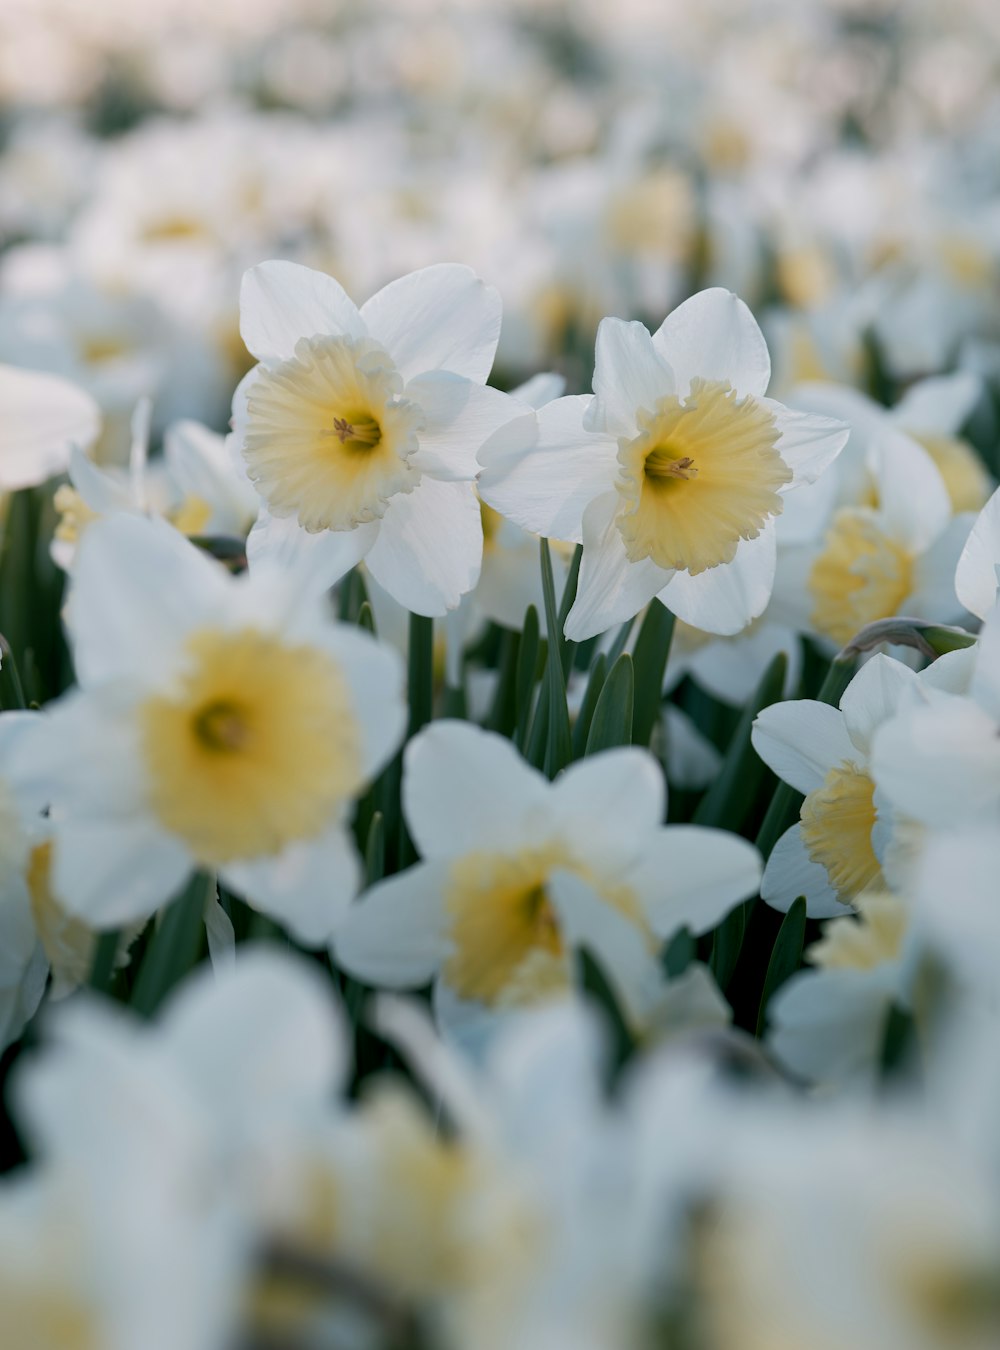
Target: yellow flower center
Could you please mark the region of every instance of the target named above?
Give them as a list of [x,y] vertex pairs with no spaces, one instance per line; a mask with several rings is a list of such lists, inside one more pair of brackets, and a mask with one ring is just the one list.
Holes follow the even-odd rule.
[[826,534],[823,550],[814,563],[808,579],[808,588],[813,601],[812,623],[819,632],[842,644],[849,642],[862,627],[871,622],[896,615],[913,589],[913,559],[898,543],[883,532],[875,512],[865,507],[848,508],[837,511]]
[[756,538],[769,518],[780,513],[784,505],[778,491],[793,476],[776,449],[780,433],[767,406],[748,395],[740,399],[728,383],[695,379],[684,401],[674,394],[659,400],[653,412],[638,410],[638,436],[619,439],[619,494],[622,502],[617,521],[628,558],[635,563],[647,558],[665,569],[682,569],[694,574],[733,560],[739,541]]
[[[445,979],[460,997],[490,1004],[534,1002],[566,988],[571,976],[557,916],[547,893],[549,872],[560,867],[574,872],[592,885],[595,881],[559,847],[554,846],[515,855],[472,853],[454,862],[444,903],[451,918],[450,935],[455,948],[444,966]],[[634,895],[624,888],[600,888],[603,899],[640,924],[641,913]]]
[[501,528],[503,518],[500,513],[480,499],[479,503],[482,523],[484,542],[484,549],[491,549]]
[[393,494],[412,491],[420,474],[410,463],[421,427],[420,407],[401,396],[403,382],[388,353],[372,340],[343,337],[318,337],[297,342],[294,357],[271,369],[260,366],[248,397],[248,424],[243,451],[249,474],[276,516],[295,515],[307,531],[346,530],[383,516]]
[[830,882],[842,902],[849,903],[880,875],[880,866],[872,845],[871,837],[876,818],[873,796],[874,785],[869,775],[848,760],[829,771],[822,785],[808,794],[801,807],[801,837],[810,858],[826,869]]
[[50,882],[52,857],[52,842],[48,839],[34,847],[30,855],[26,875],[33,920],[46,956],[57,980],[72,988],[85,983],[92,967],[95,944],[95,934],[86,924],[68,914],[53,895]]
[[991,494],[990,478],[980,458],[969,443],[959,438],[940,435],[921,435],[914,437],[927,451],[943,478],[953,512],[979,511]]
[[203,534],[212,515],[212,508],[208,501],[195,494],[187,494],[177,507],[169,513],[168,518],[177,530],[188,536],[195,536]]
[[277,853],[293,841],[313,837],[333,822],[361,782],[359,736],[349,691],[337,665],[328,655],[310,646],[286,646],[272,636],[249,628],[231,632],[201,630],[188,641],[188,664],[170,693],[149,698],[139,709],[140,734],[152,810],[163,827],[181,837],[196,859],[206,866]]
[[77,543],[84,529],[98,518],[98,514],[89,507],[78,492],[68,484],[62,484],[57,489],[53,498],[53,505],[60,516],[54,532],[54,537],[58,540],[72,544]]
[[809,961],[826,969],[849,969],[867,971],[893,960],[899,955],[907,926],[907,912],[900,898],[888,892],[870,890],[857,896],[855,902],[859,917],[846,916],[832,920],[825,925],[822,938],[808,948]]

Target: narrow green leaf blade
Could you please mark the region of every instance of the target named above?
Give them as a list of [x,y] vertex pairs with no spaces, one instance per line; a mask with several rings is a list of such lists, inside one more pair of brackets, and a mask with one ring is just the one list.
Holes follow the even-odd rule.
[[632,744],[635,689],[635,679],[632,658],[627,652],[619,657],[603,685],[594,712],[587,740],[585,755],[589,756],[602,750]]
[[759,1039],[763,1036],[766,1023],[767,1006],[772,996],[798,969],[801,961],[806,929],[806,899],[800,895],[793,903],[785,915],[775,940],[768,966],[758,1012],[756,1034]]
[[660,713],[664,675],[675,625],[675,616],[654,598],[648,608],[638,635],[633,655],[635,671],[635,701],[632,738],[635,745],[649,746]]

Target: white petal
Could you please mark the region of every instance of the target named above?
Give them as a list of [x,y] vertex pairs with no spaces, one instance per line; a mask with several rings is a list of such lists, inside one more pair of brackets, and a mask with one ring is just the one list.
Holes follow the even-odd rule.
[[306,594],[322,594],[366,556],[378,537],[380,522],[372,521],[347,531],[323,531],[312,533],[303,530],[294,517],[274,517],[265,508],[249,532],[246,547],[248,563],[251,574],[270,567],[286,572],[299,583]]
[[71,454],[69,471],[72,484],[79,493],[85,504],[100,515],[114,511],[134,511],[138,509],[132,497],[129,484],[120,477],[115,476],[98,466],[78,447],[74,447]]
[[663,604],[685,622],[707,632],[730,635],[738,633],[763,612],[771,598],[776,570],[776,537],[773,522],[769,521],[755,540],[741,540],[732,561],[694,575],[678,570],[658,596]]
[[394,648],[347,624],[338,624],[327,628],[322,645],[337,661],[348,684],[361,733],[363,752],[362,772],[367,780],[374,777],[398,749],[406,725],[405,672],[402,659]]
[[[419,437],[419,449],[412,462],[419,469],[441,479],[472,481],[479,472],[478,451],[499,428],[525,416],[525,407],[507,394],[445,371],[435,371],[416,377],[406,387],[404,396],[419,403],[423,413],[423,428]],[[526,434],[523,444],[530,443],[531,435]]]
[[520,848],[537,833],[541,817],[548,821],[550,788],[545,778],[522,759],[510,741],[465,722],[442,720],[425,727],[408,745],[404,757],[403,802],[410,833],[424,858],[454,857],[473,851]]
[[674,372],[679,393],[685,391],[693,378],[728,381],[739,395],[764,396],[770,379],[770,360],[763,334],[746,305],[733,292],[720,288],[711,288],[695,295],[673,310],[653,336],[653,346]]
[[976,648],[976,659],[972,670],[969,692],[981,708],[985,709],[1000,727],[1000,610],[994,609],[985,619]]
[[880,440],[876,448],[874,468],[878,485],[880,511],[890,534],[913,555],[925,550],[944,529],[951,517],[951,504],[942,476],[926,451],[915,442],[898,432],[893,432]]
[[440,616],[457,606],[462,596],[474,588],[481,568],[483,545],[482,517],[474,486],[464,482],[445,482],[425,475],[411,493],[397,493],[391,500],[374,543],[365,556],[366,565],[377,582],[404,607],[419,615]]
[[852,430],[843,422],[790,409],[771,400],[763,400],[775,415],[776,425],[782,434],[776,448],[793,473],[793,481],[781,490],[786,493],[802,483],[814,483],[842,451]]
[[794,700],[773,704],[761,711],[755,719],[751,733],[752,744],[757,753],[774,773],[798,792],[806,795],[821,785],[830,769],[847,760],[857,760],[857,752],[847,732],[843,714],[826,704],[813,700]]
[[882,654],[877,654],[863,665],[842,696],[840,704],[844,724],[852,742],[866,760],[870,752],[872,739],[877,728],[897,712],[905,695],[917,687],[918,681],[916,674],[900,662]]
[[565,624],[565,636],[573,641],[581,641],[633,617],[661,591],[673,574],[647,559],[634,563],[629,561],[616,521],[618,506],[618,493],[608,492],[592,501],[587,507],[583,519],[583,550],[577,594]]
[[420,863],[372,887],[352,905],[344,922],[335,935],[333,953],[337,964],[357,979],[385,988],[415,988],[430,982],[452,949],[444,900],[450,864],[440,861]]
[[694,721],[672,703],[667,703],[664,708],[663,725],[664,756],[668,783],[682,789],[703,790],[708,787],[718,774],[722,763],[722,757],[715,745],[699,731]]
[[620,436],[635,437],[637,428],[636,414],[639,409],[653,411],[659,399],[674,392],[673,373],[654,348],[649,332],[641,323],[605,317],[599,325],[596,342],[594,389],[597,401],[592,414],[592,428],[616,437]]
[[366,330],[357,308],[337,281],[326,273],[287,261],[268,261],[251,268],[243,276],[240,293],[240,332],[247,349],[260,361],[272,364],[293,358],[295,345],[301,338],[325,335],[363,336]]
[[67,612],[77,677],[81,685],[132,676],[151,683],[175,662],[180,645],[192,630],[223,609],[230,580],[223,568],[163,521],[119,513],[94,523],[84,534],[78,550]]
[[18,369],[0,365],[0,489],[10,491],[39,484],[52,476],[67,471],[72,447],[86,448],[95,440],[100,426],[100,412],[92,396],[56,375]]
[[915,560],[913,570],[913,591],[903,604],[904,612],[914,617],[945,623],[959,623],[963,617],[963,609],[956,596],[955,575],[975,518],[972,513],[962,513],[953,517],[929,548]]
[[712,930],[735,905],[757,893],[762,877],[762,862],[758,850],[746,840],[725,831],[697,826],[680,825],[663,827],[647,847],[640,863],[626,871],[622,882],[637,891],[652,931],[666,940],[685,925],[696,935]]
[[361,315],[370,332],[391,354],[405,381],[430,370],[448,370],[483,384],[490,373],[500,333],[502,307],[499,293],[476,276],[470,267],[454,264],[437,264],[398,278],[371,297],[362,307]]
[[964,607],[979,618],[985,618],[996,602],[998,585],[997,566],[1000,561],[1000,489],[998,489],[981,510],[960,556],[955,573],[955,587],[958,598]]
[[765,867],[760,893],[766,903],[780,912],[786,912],[798,897],[805,896],[807,917],[816,919],[833,917],[850,913],[850,909],[842,904],[830,884],[825,868],[811,860],[802,841],[799,825],[794,825],[781,836],[775,845]]
[[537,409],[562,396],[565,392],[566,380],[564,376],[553,372],[543,372],[532,377],[511,391],[511,396],[535,409]]
[[645,750],[625,746],[582,759],[568,768],[554,782],[550,793],[551,809],[561,834],[576,845],[575,851],[600,866],[602,861],[611,868],[635,855],[662,825],[666,812],[666,790],[662,772],[655,758]]
[[615,439],[583,431],[583,416],[592,402],[591,395],[559,398],[541,408],[537,415],[537,441],[527,449],[524,437],[527,423],[502,429],[481,449],[479,459],[484,468],[478,485],[485,502],[525,529],[549,538],[582,543],[584,510],[592,500],[614,485],[618,463]]
[[323,1107],[342,1080],[347,1066],[347,1038],[341,1010],[333,997],[330,985],[311,962],[276,948],[241,947],[239,962],[221,976],[201,970],[183,985],[164,1010],[160,1028],[163,1042],[204,1096],[224,1115],[257,1114]]
[[219,873],[225,881],[246,898],[249,904],[288,928],[296,939],[305,946],[315,948],[326,944],[344,918],[361,883],[360,861],[344,826],[336,825],[318,838],[292,843],[281,854],[226,865]]
[[177,894],[195,866],[185,848],[152,821],[136,815],[129,817],[70,819],[59,822],[55,832],[52,878],[53,891],[66,910],[83,919],[94,928],[109,928],[144,920]]
[[938,694],[925,703],[914,703],[880,728],[873,739],[872,774],[877,785],[900,812],[937,829],[962,824],[986,814],[992,817],[1000,803],[1000,741],[995,720],[969,699]]
[[958,371],[949,375],[932,377],[918,381],[909,387],[892,410],[891,417],[902,427],[916,434],[951,436],[959,433],[982,395],[983,383],[981,377],[968,371]]
[[886,1019],[892,993],[883,980],[870,978],[867,972],[843,969],[798,972],[779,989],[768,1006],[767,1016],[771,1027],[767,1042],[777,1057],[795,1073],[820,1083],[843,1084],[873,1077],[877,1071]]

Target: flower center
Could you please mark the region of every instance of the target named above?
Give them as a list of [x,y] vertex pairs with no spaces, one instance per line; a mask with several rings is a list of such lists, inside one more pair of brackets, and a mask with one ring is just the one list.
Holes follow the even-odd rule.
[[420,475],[410,462],[416,450],[423,417],[418,405],[402,397],[403,381],[387,352],[372,340],[322,336],[297,342],[294,357],[271,369],[259,366],[248,395],[243,453],[250,476],[275,516],[295,515],[306,531],[347,530],[383,516],[393,494],[412,491]]
[[360,784],[359,738],[349,692],[339,668],[328,655],[310,646],[285,646],[273,637],[250,628],[233,632],[199,631],[188,642],[189,664],[170,694],[150,697],[139,709],[139,726],[152,810],[163,827],[181,837],[199,863],[210,866],[279,852],[293,841],[314,836],[332,823]]
[[814,563],[808,579],[808,587],[814,603],[811,621],[819,632],[842,644],[849,642],[862,627],[871,622],[896,615],[913,589],[913,560],[903,548],[881,530],[875,511],[863,507],[848,508],[837,511],[827,532],[823,550]]
[[[445,978],[460,997],[495,1004],[530,1003],[565,989],[571,976],[557,916],[548,895],[547,884],[551,870],[563,867],[594,883],[558,846],[514,855],[471,853],[453,863],[445,904],[451,918],[451,938],[455,948],[444,967]],[[636,922],[642,919],[633,893],[622,888],[610,892],[600,889],[604,899]]]
[[732,560],[740,540],[756,538],[769,518],[780,513],[784,505],[778,490],[791,481],[792,473],[776,449],[780,434],[770,409],[749,395],[739,399],[729,383],[695,379],[685,400],[673,394],[659,400],[652,412],[640,409],[637,414],[638,436],[619,439],[619,476],[617,485],[621,502],[617,523],[630,562],[648,558],[662,568],[686,570],[693,575]]
[[876,821],[874,802],[874,785],[869,775],[848,760],[829,771],[822,785],[808,794],[802,804],[800,829],[803,842],[811,860],[826,868],[830,883],[842,902],[849,903],[867,886],[880,876],[880,865],[872,844],[872,831]]

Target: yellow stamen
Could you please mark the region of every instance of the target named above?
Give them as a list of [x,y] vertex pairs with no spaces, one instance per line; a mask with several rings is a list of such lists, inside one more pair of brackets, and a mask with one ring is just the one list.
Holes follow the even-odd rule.
[[913,560],[905,550],[882,530],[876,512],[867,508],[843,508],[836,513],[826,535],[823,551],[815,561],[807,583],[815,605],[810,619],[817,630],[840,644],[846,644],[865,624],[897,614],[913,589]]
[[201,630],[188,641],[188,665],[171,692],[148,699],[139,710],[140,735],[149,781],[150,806],[162,825],[182,838],[198,861],[209,866],[278,852],[293,841],[313,837],[333,822],[360,784],[359,738],[349,691],[337,665],[327,654],[308,646],[286,646],[268,634],[245,628],[234,632]]
[[295,515],[306,531],[347,530],[383,515],[393,494],[412,491],[420,474],[410,463],[422,424],[419,407],[401,396],[403,382],[389,355],[372,340],[343,337],[321,337],[299,340],[294,357],[271,369],[260,367],[250,389],[244,455],[250,475],[275,515]]
[[873,799],[874,785],[869,775],[848,760],[829,771],[822,785],[808,794],[801,807],[801,837],[810,858],[826,869],[830,882],[842,902],[848,903],[880,876],[880,865],[872,845],[872,831],[877,817]]
[[647,558],[666,569],[682,569],[694,574],[733,560],[739,541],[756,538],[768,520],[784,508],[778,489],[791,481],[792,473],[776,449],[780,435],[773,415],[763,403],[747,395],[740,399],[728,383],[695,379],[685,400],[671,394],[657,402],[654,412],[638,411],[639,434],[632,439],[620,438],[618,491],[622,502],[617,521],[628,558],[634,562]]

